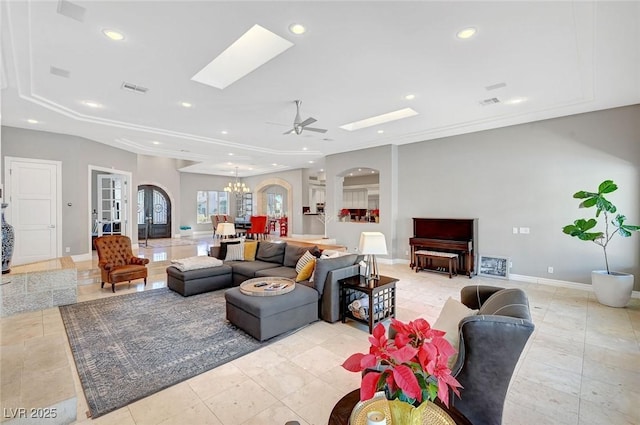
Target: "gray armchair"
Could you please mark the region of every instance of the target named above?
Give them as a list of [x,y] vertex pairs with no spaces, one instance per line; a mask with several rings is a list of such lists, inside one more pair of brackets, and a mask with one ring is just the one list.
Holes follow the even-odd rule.
[[514,369],[527,342],[534,329],[526,293],[519,289],[505,289],[493,286],[465,286],[461,291],[461,301],[470,308],[479,310],[478,315],[464,318],[459,324],[460,340],[459,354],[456,362],[452,369],[452,373],[464,388],[461,391],[461,397],[450,396],[451,403],[475,425],[501,425],[505,399]]

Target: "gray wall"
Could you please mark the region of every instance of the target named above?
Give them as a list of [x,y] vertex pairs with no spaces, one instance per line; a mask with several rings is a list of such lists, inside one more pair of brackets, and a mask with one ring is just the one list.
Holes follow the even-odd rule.
[[[129,152],[76,136],[2,126],[2,163],[5,156],[62,161],[62,247],[70,247],[70,255],[86,254],[90,249],[90,215],[91,202],[89,198],[89,165],[111,168],[132,173],[133,187],[137,187],[136,159],[137,155]],[[136,206],[132,202],[129,214],[133,218]],[[132,239],[137,241],[137,232],[133,231]],[[4,183],[4,172],[1,179]],[[73,206],[66,206],[69,202]]]
[[[412,231],[412,217],[479,217],[479,254],[509,256],[514,265],[510,273],[553,279],[589,283],[591,270],[604,268],[602,249],[593,244],[577,240],[562,233],[561,228],[578,218],[589,217],[593,214],[577,208],[579,202],[571,197],[578,190],[595,191],[599,183],[606,179],[613,179],[620,188],[609,197],[631,224],[640,224],[640,105],[514,126],[425,142],[400,146],[399,152],[398,217],[396,224],[399,246],[393,258],[408,258],[405,254]],[[640,289],[640,234],[628,239],[619,238],[611,242],[608,252],[610,265],[614,270],[635,273],[635,290]],[[530,227],[530,234],[512,234],[512,227]],[[554,274],[546,273],[549,266],[554,268]]]
[[[326,180],[326,194],[325,213],[337,219],[327,224],[328,238],[336,238],[337,243],[346,245],[349,251],[355,251],[358,247],[361,231],[379,231],[385,234],[389,256],[380,256],[380,258],[389,258],[396,251],[397,241],[395,221],[396,202],[394,202],[397,183],[397,146],[388,145],[379,147],[327,156],[325,160]],[[338,212],[342,204],[342,193],[343,185],[342,178],[338,176],[348,169],[359,168],[373,168],[379,170],[380,204],[380,223],[363,223],[341,222],[337,221]]]
[[[202,231],[211,231],[213,235],[212,223],[200,224],[196,224],[197,216],[197,199],[196,195],[198,191],[223,191],[228,182],[233,180],[235,177],[207,175],[190,173],[178,173],[180,186],[180,209],[178,226],[185,225],[191,226],[193,231],[197,232]],[[231,214],[235,215],[235,200],[232,195],[230,198]]]

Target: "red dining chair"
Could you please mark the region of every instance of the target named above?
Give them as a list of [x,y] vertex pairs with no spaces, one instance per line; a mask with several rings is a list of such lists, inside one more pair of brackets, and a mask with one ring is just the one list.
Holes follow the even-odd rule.
[[251,216],[250,219],[251,224],[251,228],[247,230],[247,235],[253,238],[258,239],[261,237],[265,238],[265,235],[267,227],[267,216]]

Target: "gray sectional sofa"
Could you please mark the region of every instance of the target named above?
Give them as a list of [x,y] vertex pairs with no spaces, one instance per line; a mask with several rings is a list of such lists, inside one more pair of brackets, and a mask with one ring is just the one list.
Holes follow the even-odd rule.
[[[296,245],[296,243],[259,241],[254,261],[225,261],[225,265],[231,266],[232,272],[232,278],[233,286],[237,286],[248,279],[259,277],[285,277],[295,280],[297,275],[295,267],[300,257],[307,251],[320,253],[320,249]],[[359,263],[363,257],[353,254],[347,254],[336,258],[317,258],[312,283],[308,280],[302,281],[296,284],[306,286],[316,291],[318,299],[318,317],[323,320],[332,323],[340,320],[340,295],[339,280],[359,274]],[[210,249],[209,255],[223,260],[224,247],[216,246]]]

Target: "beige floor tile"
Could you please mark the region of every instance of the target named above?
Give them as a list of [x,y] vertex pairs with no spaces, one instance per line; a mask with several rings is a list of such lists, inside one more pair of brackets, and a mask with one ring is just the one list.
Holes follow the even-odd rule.
[[221,421],[211,412],[203,402],[200,402],[195,405],[191,406],[180,413],[164,420],[158,424],[163,425],[184,425],[188,424],[207,425],[223,425]]
[[316,346],[299,354],[290,360],[316,377],[320,377],[334,367],[343,363],[345,359],[341,356],[335,354],[327,349],[320,346]]
[[636,352],[626,352],[613,349],[616,347],[607,348],[589,344],[585,344],[585,350],[584,359],[593,362],[625,370],[631,371],[636,373],[640,371],[640,350]]
[[601,425],[605,424],[620,425],[637,425],[639,420],[614,410],[607,409],[603,409],[601,405],[584,399],[582,399],[580,403],[580,408],[579,425]]
[[573,425],[577,424],[577,418],[572,417],[566,419],[549,416],[546,410],[537,410],[532,407],[526,406],[508,401],[505,406],[502,424],[507,425]]
[[242,425],[283,425],[289,421],[298,421],[302,425],[308,425],[308,423],[294,412],[283,404],[278,402],[264,410],[257,415],[244,422]]
[[300,415],[310,425],[326,425],[331,411],[335,405],[345,394],[341,393],[322,380],[317,379],[308,385],[293,393],[283,398],[282,402],[292,410]]
[[339,324],[330,324],[326,322],[322,321],[318,321],[300,330],[297,334],[308,340],[313,344],[321,344],[334,337],[339,330]]
[[129,409],[136,425],[156,425],[168,418],[181,414],[188,408],[200,403],[200,399],[185,381],[176,385],[135,402],[129,405]]
[[205,400],[207,407],[219,418],[223,425],[236,425],[241,424],[278,402],[276,397],[252,380],[248,380],[243,382],[224,392]]
[[542,342],[538,340],[534,340],[526,354],[525,360],[530,361],[534,361],[572,372],[578,373],[582,373],[582,356],[580,355],[581,349],[577,347],[576,354],[572,354],[566,350],[559,350],[553,347],[549,348]]
[[78,416],[78,420],[74,423],[77,425],[136,425],[136,423],[131,415],[129,409],[125,407],[114,411],[107,414],[94,419],[92,418],[87,418],[85,414],[83,417]]
[[360,387],[361,380],[361,376],[359,373],[349,372],[341,366],[336,366],[322,374],[319,378],[330,385],[335,388],[340,392],[346,394]]
[[[303,338],[292,335],[286,339],[287,342],[273,344],[253,352],[233,361],[232,364],[249,377],[254,377],[262,373],[266,370],[273,367],[291,356],[295,356],[298,351],[295,350],[295,346],[304,347],[304,342],[307,342]],[[300,345],[295,341],[300,341]]]
[[583,382],[581,390],[581,398],[599,405],[602,410],[612,410],[623,413],[630,416],[640,424],[640,409],[638,403],[640,399],[640,391],[638,391],[637,383],[633,386],[633,390],[625,386],[621,385],[613,379],[605,381],[583,377]]
[[76,395],[71,369],[67,364],[66,366],[55,369],[42,371],[38,370],[24,370],[22,375],[21,394],[21,400],[24,407],[47,407],[59,402],[75,397]]
[[525,377],[530,381],[535,382],[578,397],[580,396],[581,380],[581,374],[558,368],[551,365],[527,358],[522,363],[518,372],[519,376]]
[[296,391],[312,382],[317,377],[306,370],[289,360],[284,360],[274,366],[266,369],[254,378],[256,382],[275,396],[280,398]]
[[532,381],[525,377],[520,376],[515,379],[510,389],[509,402],[540,413],[546,417],[553,418],[559,423],[577,423],[579,410],[579,397],[536,382]]
[[232,363],[227,363],[188,380],[187,382],[200,399],[206,399],[221,393],[249,379],[251,379],[236,366]]

